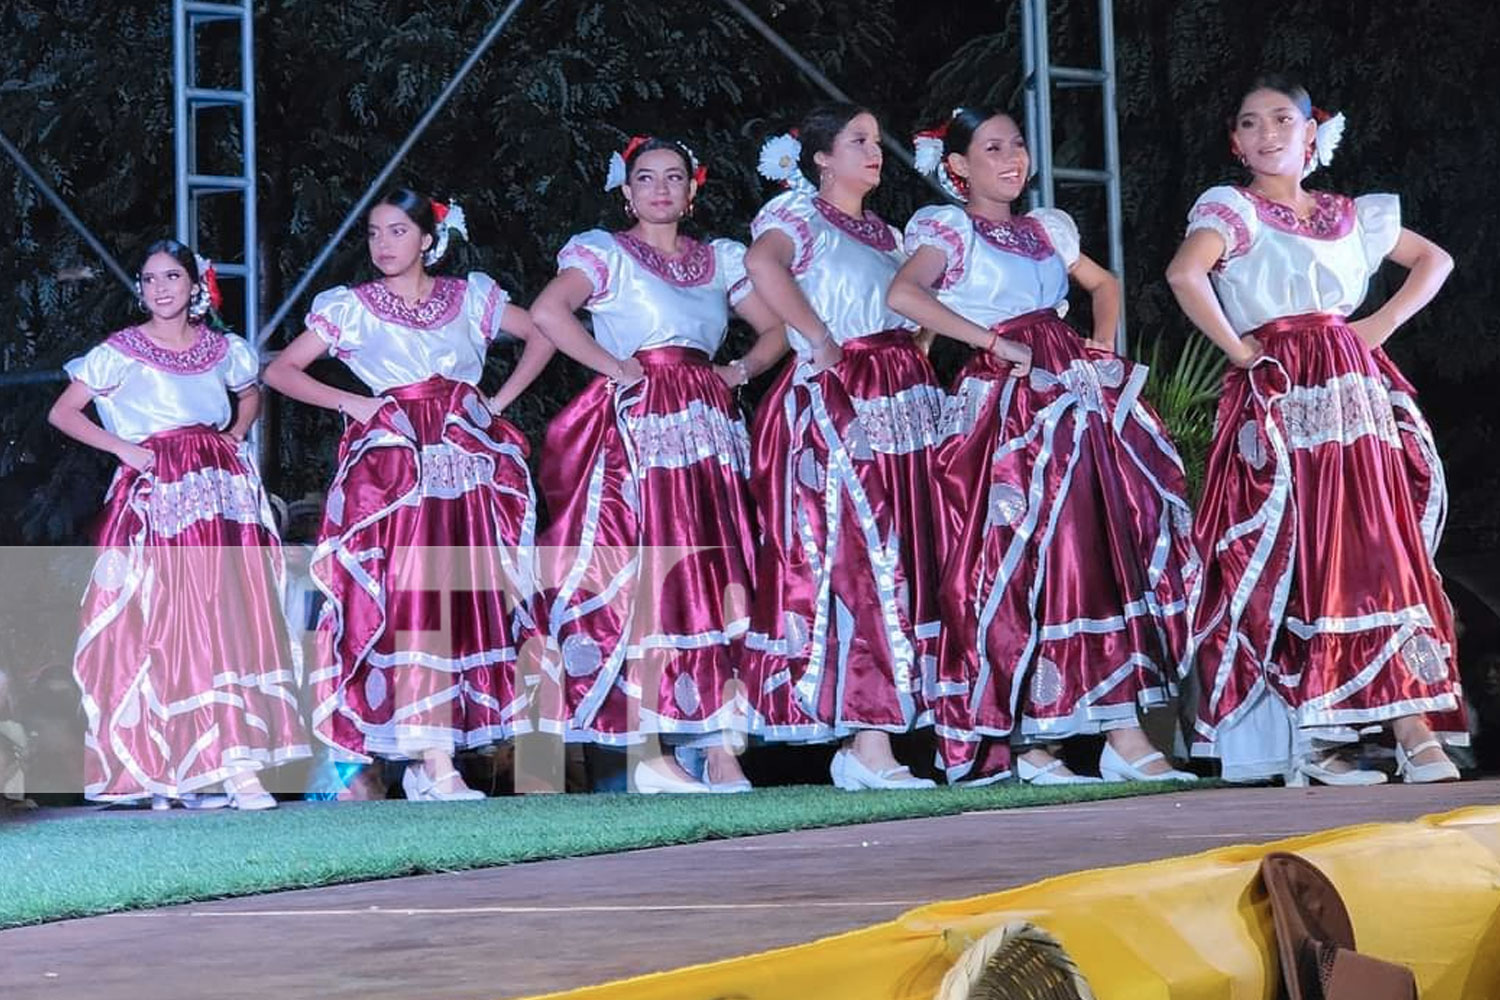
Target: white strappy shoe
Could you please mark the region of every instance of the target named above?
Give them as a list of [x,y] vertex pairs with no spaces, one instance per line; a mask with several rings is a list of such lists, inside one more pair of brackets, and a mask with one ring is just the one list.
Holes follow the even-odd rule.
[[1160,752],[1151,752],[1133,761],[1127,762],[1110,743],[1106,742],[1101,753],[1099,768],[1102,780],[1110,782],[1133,781],[1143,782],[1196,781],[1197,775],[1172,768],[1158,773],[1150,773],[1145,770],[1146,766],[1160,760],[1165,761],[1165,755]]
[[743,777],[722,783],[713,781],[709,773],[707,754],[700,749],[682,746],[674,747],[674,756],[679,766],[688,774],[703,783],[710,792],[717,794],[733,794],[753,791],[753,786],[749,780]]
[[[277,808],[277,800],[261,786],[253,771],[238,773],[226,779],[223,783],[224,792],[227,797],[229,807],[241,811],[262,811]],[[253,788],[248,789],[241,787],[248,778],[253,784]]]
[[1024,784],[1039,786],[1050,786],[1092,784],[1101,782],[1100,778],[1070,773],[1064,774],[1057,773],[1065,768],[1064,761],[1055,758],[1048,763],[1039,767],[1030,763],[1021,757],[1016,757],[1014,769],[1018,781]]
[[422,762],[413,762],[405,768],[402,778],[402,785],[406,798],[410,801],[477,801],[486,798],[484,791],[463,786],[460,778],[458,787],[445,792],[440,786],[451,778],[458,778],[456,770],[450,769],[434,778],[429,776]]
[[1326,767],[1328,763],[1339,758],[1335,752],[1315,760],[1308,758],[1295,764],[1287,782],[1289,786],[1305,785],[1308,780],[1331,786],[1343,786],[1347,787],[1370,786],[1386,783],[1389,777],[1382,771],[1352,768],[1348,770],[1336,770]]
[[633,767],[631,784],[633,791],[642,794],[670,793],[675,794],[702,794],[711,792],[710,787],[700,781],[682,779],[653,767],[647,760],[640,760]]
[[1396,748],[1397,774],[1404,783],[1433,783],[1459,781],[1461,776],[1458,769],[1445,754],[1442,760],[1418,765],[1411,759],[1427,750],[1434,748],[1441,750],[1441,745],[1437,739],[1427,739],[1408,751],[1397,742]]
[[915,776],[904,765],[877,771],[865,764],[852,750],[842,749],[835,754],[830,766],[830,775],[836,787],[850,792],[867,789],[885,790],[894,789],[923,789],[936,787],[936,783],[932,780]]

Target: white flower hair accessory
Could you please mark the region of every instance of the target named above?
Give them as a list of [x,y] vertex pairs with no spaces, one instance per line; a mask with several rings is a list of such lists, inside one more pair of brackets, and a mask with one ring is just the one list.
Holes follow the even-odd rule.
[[954,174],[944,158],[945,139],[950,123],[964,108],[960,107],[953,109],[948,120],[938,127],[918,132],[913,139],[915,168],[923,175],[933,177],[944,192],[956,201],[964,202],[968,200],[963,179]]
[[1313,152],[1304,169],[1303,176],[1306,177],[1319,168],[1328,166],[1332,163],[1334,155],[1342,140],[1347,122],[1342,112],[1331,115],[1319,108],[1313,107],[1312,116],[1317,123]]
[[802,174],[799,164],[802,147],[794,129],[790,132],[769,137],[763,144],[760,150],[757,169],[762,176],[789,189],[810,193],[816,192],[815,186]]
[[218,285],[216,272],[212,261],[205,258],[194,250],[193,254],[199,278],[197,291],[193,294],[189,306],[189,315],[193,320],[201,319],[211,311],[218,310],[222,304],[222,294]]
[[[638,148],[655,138],[647,135],[632,136],[623,150],[612,153],[608,165],[604,190],[611,191],[625,186],[628,180],[628,161]],[[707,168],[699,162],[695,152],[680,141],[674,140],[667,140],[687,154],[693,181],[700,189],[705,182],[707,177]]]
[[435,240],[433,246],[423,253],[423,264],[429,267],[434,266],[447,252],[451,235],[455,233],[465,241],[469,239],[466,222],[466,217],[460,205],[451,200],[444,204],[433,199],[432,206],[435,223]]

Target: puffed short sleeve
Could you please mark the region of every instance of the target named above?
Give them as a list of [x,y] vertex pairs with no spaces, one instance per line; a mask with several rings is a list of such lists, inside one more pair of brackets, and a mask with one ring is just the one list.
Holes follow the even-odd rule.
[[243,337],[233,334],[225,334],[228,345],[222,368],[224,381],[229,390],[237,393],[255,385],[258,381],[260,368],[258,359],[254,351]]
[[588,303],[592,304],[608,297],[614,286],[613,276],[619,272],[621,249],[613,236],[603,230],[596,229],[573,236],[557,255],[558,272],[569,269],[577,270],[589,279],[592,290]]
[[347,286],[340,286],[320,292],[314,299],[310,310],[305,319],[306,328],[315,332],[327,345],[329,354],[341,357],[348,355],[359,349],[360,331],[359,314],[362,307],[355,292]]
[[1395,247],[1402,227],[1399,196],[1392,194],[1379,193],[1365,195],[1355,198],[1356,217],[1362,245],[1368,266],[1373,271]]
[[106,342],[97,345],[81,356],[64,363],[64,370],[71,380],[84,384],[93,395],[108,395],[118,388],[128,372],[129,360],[126,356]]
[[1059,209],[1042,207],[1035,209],[1026,214],[1041,224],[1056,253],[1061,257],[1066,267],[1072,268],[1080,256],[1080,239],[1077,225],[1069,214]]
[[1242,192],[1228,185],[1220,185],[1209,189],[1201,195],[1189,211],[1187,234],[1205,229],[1212,230],[1222,237],[1225,248],[1219,263],[1224,263],[1244,255],[1249,249],[1259,229],[1259,219],[1252,203]]
[[942,289],[950,287],[961,280],[967,269],[969,235],[973,230],[964,209],[951,205],[924,207],[913,214],[906,227],[904,235],[904,248],[907,255],[914,255],[921,247],[931,247],[942,253],[945,261],[945,269],[935,287]]
[[485,344],[489,344],[504,333],[499,325],[504,308],[509,301],[509,296],[492,277],[482,272],[471,272],[467,275],[465,294],[464,309],[471,326],[479,335]]
[[791,240],[793,247],[793,259],[791,270],[794,275],[803,273],[811,263],[814,248],[813,217],[816,212],[810,198],[801,192],[791,191],[777,196],[763,206],[752,222],[751,231],[755,239],[769,232],[781,232]]
[[745,269],[744,259],[747,249],[742,243],[729,239],[714,239],[710,245],[714,255],[716,272],[722,285],[726,290],[731,305],[736,305],[750,293],[752,287]]

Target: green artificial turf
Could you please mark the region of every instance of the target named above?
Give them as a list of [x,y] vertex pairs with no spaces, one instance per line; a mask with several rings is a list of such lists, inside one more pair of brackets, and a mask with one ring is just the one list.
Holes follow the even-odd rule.
[[428,873],[452,871],[811,828],[1107,799],[1208,786],[1112,784],[1041,788],[1005,784],[991,787],[848,793],[824,786],[769,787],[750,794],[717,796],[547,795],[457,803],[306,803],[265,813],[97,813],[0,820],[0,927],[226,897]]

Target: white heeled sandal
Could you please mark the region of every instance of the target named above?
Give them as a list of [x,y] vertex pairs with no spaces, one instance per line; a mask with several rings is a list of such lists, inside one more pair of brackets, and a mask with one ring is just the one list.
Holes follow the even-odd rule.
[[702,782],[682,779],[653,767],[648,761],[640,760],[634,766],[631,783],[634,791],[640,794],[702,794],[711,792],[710,787]]
[[1309,780],[1330,786],[1353,787],[1371,786],[1386,783],[1389,777],[1382,771],[1352,768],[1348,770],[1332,770],[1325,765],[1339,757],[1336,753],[1324,756],[1316,760],[1309,758],[1297,762],[1288,781],[1289,787],[1303,785]]
[[835,754],[830,766],[830,775],[836,787],[848,791],[934,788],[937,784],[932,780],[915,776],[904,765],[877,771],[865,764],[851,749],[841,749]]
[[1197,775],[1172,768],[1158,773],[1148,773],[1144,767],[1157,761],[1166,759],[1163,753],[1153,751],[1129,763],[1106,741],[1101,754],[1099,765],[1101,779],[1108,782],[1135,781],[1139,782],[1196,781]]
[[1435,748],[1441,750],[1441,745],[1437,739],[1427,739],[1408,751],[1397,742],[1396,749],[1397,773],[1403,782],[1416,784],[1459,781],[1461,776],[1459,770],[1445,754],[1442,760],[1423,764],[1413,763],[1413,758],[1426,750]]
[[457,788],[444,792],[440,786],[451,778],[458,778],[457,771],[451,768],[434,778],[428,775],[424,763],[415,760],[405,768],[402,778],[403,791],[408,801],[477,801],[486,798],[484,791],[466,787],[460,782]]
[[1040,787],[1047,786],[1078,785],[1100,783],[1101,779],[1095,777],[1070,773],[1061,775],[1057,772],[1066,769],[1063,760],[1055,758],[1048,763],[1039,767],[1030,763],[1021,757],[1016,757],[1014,771],[1019,782]]
[[[260,786],[253,770],[232,775],[222,783],[228,806],[233,809],[241,811],[262,811],[277,808],[277,800]],[[247,778],[254,782],[254,790],[242,790],[241,785]]]
[[745,777],[722,783],[713,781],[709,774],[708,755],[701,749],[679,746],[674,748],[674,757],[681,768],[688,774],[704,784],[709,791],[716,794],[731,794],[751,792],[754,786]]

